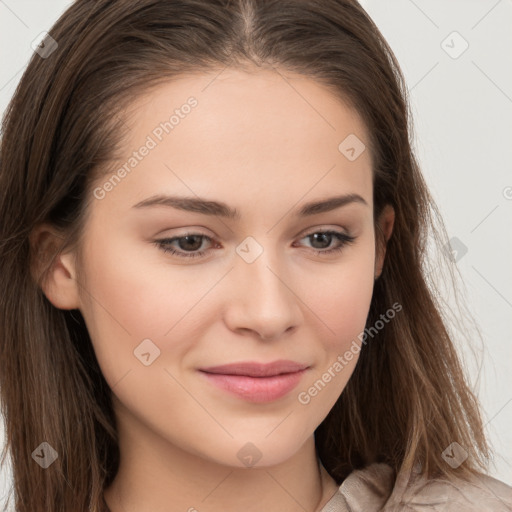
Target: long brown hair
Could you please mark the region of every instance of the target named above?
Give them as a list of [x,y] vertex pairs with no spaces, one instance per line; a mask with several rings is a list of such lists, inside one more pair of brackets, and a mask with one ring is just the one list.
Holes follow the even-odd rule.
[[[412,150],[412,124],[404,78],[389,46],[372,20],[355,0],[76,0],[48,32],[58,45],[47,55],[33,55],[3,118],[0,160],[0,288],[0,386],[7,441],[2,457],[11,452],[16,510],[20,512],[98,510],[104,490],[114,478],[120,461],[110,390],[97,363],[84,321],[78,310],[66,311],[55,308],[40,290],[44,271],[38,280],[29,271],[39,253],[29,239],[35,227],[44,222],[51,223],[63,241],[55,251],[78,247],[90,205],[94,180],[109,168],[125,132],[124,111],[138,94],[159,83],[184,73],[250,67],[289,70],[317,80],[356,109],[368,128],[373,166],[374,221],[388,203],[395,209],[395,222],[382,273],[375,283],[367,325],[371,326],[397,301],[403,308],[362,350],[357,366],[340,398],[315,433],[317,451],[329,473],[339,484],[350,471],[376,461],[386,462],[398,472],[418,464],[425,476],[467,477],[486,467],[489,455],[476,399],[467,383],[448,328],[443,303],[433,280],[428,281],[426,252],[429,237],[441,248],[447,239],[443,223],[422,176]],[[455,440],[467,451],[469,458],[455,470],[442,459],[442,452]],[[43,471],[32,454],[45,441],[59,454],[54,463]],[[377,231],[377,243],[382,244],[382,233]],[[448,272],[455,284],[452,266]]]

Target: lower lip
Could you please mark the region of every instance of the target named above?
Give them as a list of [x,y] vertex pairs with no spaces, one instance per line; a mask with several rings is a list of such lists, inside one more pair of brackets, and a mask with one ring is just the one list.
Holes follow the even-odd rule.
[[270,402],[278,399],[286,395],[294,389],[299,383],[303,375],[307,369],[296,372],[267,377],[253,377],[237,375],[216,374],[200,371],[212,384],[224,390],[236,395],[245,400],[256,403]]

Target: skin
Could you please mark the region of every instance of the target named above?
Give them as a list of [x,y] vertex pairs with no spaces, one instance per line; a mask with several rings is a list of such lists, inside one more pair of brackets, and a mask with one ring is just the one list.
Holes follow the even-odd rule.
[[[311,387],[364,330],[375,280],[383,266],[385,251],[376,252],[370,154],[368,149],[352,162],[337,147],[350,133],[368,142],[367,130],[357,114],[314,80],[289,73],[258,70],[252,72],[230,69],[221,72],[190,75],[161,85],[135,100],[125,120],[130,128],[119,167],[145,142],[149,133],[193,95],[199,103],[114,189],[92,203],[80,254],[70,251],[56,257],[43,290],[56,308],[81,310],[101,369],[112,390],[121,450],[120,471],[104,495],[112,512],[237,511],[319,511],[339,487],[317,463],[313,434],[342,392],[357,362],[357,355],[307,404],[299,403],[298,393]],[[198,368],[240,361],[267,362],[285,358],[310,365],[296,389],[279,400],[254,404],[214,387],[198,372]],[[136,203],[157,193],[199,197],[222,201],[241,212],[239,221],[166,207],[132,208]],[[199,250],[211,249],[202,257],[186,259],[163,252],[153,241],[183,234],[188,230],[206,236]],[[351,203],[331,211],[301,218],[294,213],[305,203],[345,193],[360,194],[368,204]],[[322,242],[306,236],[329,228],[357,238],[333,255],[314,254],[340,245],[336,238]],[[161,354],[147,367],[133,354],[144,338],[152,340]],[[253,263],[248,263],[234,250],[250,235],[264,250]],[[236,455],[248,441],[256,446],[262,457],[253,467],[246,467]],[[387,240],[391,236],[395,212],[389,206],[379,221]],[[39,227],[32,241],[48,245],[54,235],[50,225]],[[172,243],[174,249],[186,253],[187,244]]]

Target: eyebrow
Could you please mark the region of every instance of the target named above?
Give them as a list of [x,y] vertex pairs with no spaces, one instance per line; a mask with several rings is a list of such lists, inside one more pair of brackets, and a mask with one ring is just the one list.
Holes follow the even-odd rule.
[[[158,206],[172,207],[176,209],[208,215],[218,216],[229,219],[238,220],[241,218],[240,212],[235,208],[231,208],[225,203],[206,199],[198,197],[192,197],[161,195],[154,195],[135,204],[132,208],[144,208]],[[296,214],[299,216],[308,216],[322,213],[330,211],[352,203],[360,203],[369,206],[365,199],[359,195],[352,193],[314,201],[304,204]]]

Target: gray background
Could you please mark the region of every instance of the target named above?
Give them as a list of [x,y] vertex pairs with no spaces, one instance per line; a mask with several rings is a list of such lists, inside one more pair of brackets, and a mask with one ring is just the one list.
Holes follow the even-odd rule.
[[[494,466],[489,469],[491,475],[512,485],[512,379],[510,375],[512,358],[512,214],[512,0],[392,0],[367,0],[362,3],[395,52],[407,81],[415,129],[415,148],[424,174],[445,221],[449,236],[459,240],[452,243],[466,249],[458,254],[457,264],[465,282],[469,307],[484,336],[484,347],[477,346],[476,353],[471,351],[468,344],[461,343],[459,349],[468,363],[471,382],[482,401],[485,429],[495,450]],[[0,0],[0,42],[3,49],[0,76],[0,113],[5,110],[32,52],[31,44],[43,31],[47,31],[71,2],[63,0]],[[0,500],[10,485],[10,468],[6,465],[0,475]],[[2,423],[0,439],[4,443]]]

